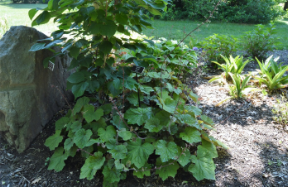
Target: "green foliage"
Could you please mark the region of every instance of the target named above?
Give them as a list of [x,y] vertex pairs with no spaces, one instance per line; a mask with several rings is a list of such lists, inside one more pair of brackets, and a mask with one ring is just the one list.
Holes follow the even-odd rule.
[[236,56],[234,59],[231,54],[229,59],[226,57],[221,55],[221,56],[225,61],[226,64],[221,64],[217,62],[213,61],[213,63],[217,64],[224,72],[225,73],[219,76],[216,76],[209,81],[210,82],[212,82],[220,78],[225,77],[223,78],[227,81],[230,81],[231,79],[231,77],[229,73],[236,74],[241,74],[246,65],[251,61],[249,60],[245,60],[247,61],[243,62],[243,57]]
[[275,26],[272,23],[268,26],[260,25],[256,25],[256,28],[252,31],[246,32],[246,33],[242,38],[242,43],[243,49],[247,50],[248,55],[254,58],[257,58],[261,60],[265,59],[267,56],[266,57],[267,52],[273,50],[276,40],[275,33],[276,35],[276,30]]
[[[241,23],[268,23],[285,14],[286,13],[282,9],[278,4],[282,2],[286,2],[286,0],[264,0],[260,1],[250,0],[231,0],[225,1],[221,0],[216,11],[211,19],[212,20],[224,21],[228,22]],[[174,0],[172,4],[168,7],[168,11],[163,13],[163,15],[159,18],[166,20],[177,20],[181,19],[198,20],[204,20],[209,17],[215,6],[220,0],[184,0],[178,1],[179,0]]]
[[[163,40],[156,42],[145,39],[136,39],[131,36],[132,31],[140,33],[144,27],[151,27],[142,11],[143,8],[156,15],[165,8],[167,1],[163,0],[149,1],[136,1],[124,0],[120,3],[116,1],[109,3],[104,0],[96,1],[93,6],[88,1],[74,1],[50,0],[48,6],[33,20],[32,25],[45,23],[52,18],[59,23],[59,30],[55,31],[47,44],[37,43],[30,50],[35,51],[48,48],[52,50],[55,45],[62,47],[61,52],[56,53],[52,60],[58,55],[68,53],[73,59],[69,68],[77,70],[68,78],[67,87],[72,90],[77,101],[74,107],[63,117],[57,121],[55,127],[56,133],[47,139],[45,143],[51,150],[55,150],[48,168],[57,171],[61,171],[65,165],[65,160],[76,155],[77,150],[81,150],[81,156],[86,160],[81,169],[80,178],[93,179],[97,171],[101,170],[104,177],[102,186],[116,186],[119,181],[126,178],[126,172],[133,170],[133,174],[138,177],[150,176],[150,171],[152,167],[148,162],[151,155],[156,156],[156,162],[151,164],[157,167],[156,172],[163,180],[176,175],[178,168],[189,165],[190,171],[200,180],[205,178],[212,179],[215,174],[215,166],[211,158],[215,158],[216,146],[223,146],[220,142],[207,135],[206,131],[213,128],[214,123],[209,117],[201,115],[202,111],[195,106],[186,105],[189,100],[198,101],[198,97],[178,78],[185,73],[189,73],[196,64],[197,55],[194,51],[180,44],[171,41]],[[132,72],[131,66],[145,66],[144,72],[136,74]],[[29,13],[30,19],[36,15],[37,9],[32,9]],[[75,36],[71,39],[64,38],[62,34],[69,34]],[[91,94],[92,98],[84,97],[85,92]],[[196,142],[199,147],[192,147]],[[122,34],[116,36],[116,31]],[[209,168],[204,164],[209,162]],[[97,109],[93,103],[97,103]],[[138,102],[138,91],[140,97]],[[64,10],[74,10],[69,12]]]
[[237,48],[236,42],[237,44],[237,39],[231,36],[221,35],[215,34],[211,36],[206,38],[205,39],[205,40],[200,43],[201,46],[206,53],[208,61],[216,61],[221,64],[224,63],[225,63],[225,60],[220,55],[228,57],[226,56],[232,55],[236,52]]
[[284,76],[283,78],[284,73],[288,70],[288,66],[286,65],[282,66],[282,63],[278,64],[274,60],[270,60],[272,59],[272,56],[271,56],[265,60],[266,61],[261,63],[258,59],[256,59],[258,63],[261,70],[262,71],[259,71],[260,76],[258,76],[254,77],[258,80],[259,80],[260,86],[263,82],[267,87],[270,92],[271,91],[287,87],[288,80],[288,76]]
[[272,111],[274,115],[273,118],[273,120],[280,124],[282,124],[284,128],[288,123],[288,104],[286,96],[283,94],[282,93],[281,99],[282,100],[278,99],[277,100],[277,104],[274,105]]
[[248,84],[251,78],[250,76],[246,76],[244,79],[238,74],[233,74],[229,73],[234,85],[229,87],[230,92],[229,90],[230,95],[234,98],[242,98],[243,94],[245,94],[253,90],[249,89],[249,88]]

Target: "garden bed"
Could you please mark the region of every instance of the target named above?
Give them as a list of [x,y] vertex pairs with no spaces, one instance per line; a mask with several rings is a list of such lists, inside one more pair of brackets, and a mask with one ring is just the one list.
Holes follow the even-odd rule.
[[[280,93],[264,96],[261,92],[253,94],[247,99],[235,100],[229,100],[217,108],[216,104],[229,97],[228,92],[225,87],[215,84],[208,83],[206,79],[197,79],[189,78],[188,80],[193,86],[194,91],[200,96],[200,104],[198,105],[202,110],[204,114],[212,118],[215,123],[215,131],[211,131],[212,135],[227,145],[231,149],[227,150],[218,147],[219,158],[215,159],[216,169],[216,181],[205,180],[198,182],[188,173],[184,171],[179,171],[175,178],[170,178],[163,182],[161,179],[152,172],[151,177],[147,177],[143,179],[139,179],[128,173],[126,180],[120,182],[119,186],[202,186],[277,186],[281,187],[288,186],[288,133],[283,126],[274,122],[272,110],[277,101],[280,97]],[[62,172],[47,171],[48,158],[53,154],[44,145],[45,140],[54,133],[54,122],[64,114],[68,107],[54,116],[54,118],[24,153],[19,154],[0,139],[0,186],[6,187],[21,186],[49,186],[53,187],[72,186],[78,187],[83,186],[102,186],[102,177],[100,171],[92,181],[84,180],[79,180],[80,169],[84,162],[80,157],[70,158],[66,161],[66,165]],[[282,61],[288,64],[288,60],[287,51],[274,51],[273,54],[280,55]],[[259,67],[254,61],[245,68],[245,72],[252,71]]]

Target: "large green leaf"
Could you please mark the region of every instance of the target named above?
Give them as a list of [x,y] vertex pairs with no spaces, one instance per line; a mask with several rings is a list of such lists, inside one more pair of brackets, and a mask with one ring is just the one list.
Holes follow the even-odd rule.
[[56,147],[58,147],[59,143],[62,142],[63,138],[64,137],[60,135],[61,131],[62,130],[56,130],[55,134],[46,139],[46,140],[44,145],[48,147],[50,148],[48,149],[52,150],[50,151],[55,150]]
[[117,170],[115,167],[111,168],[113,167],[109,167],[109,165],[105,165],[103,170],[102,173],[104,176],[104,181],[106,181],[110,183],[119,182],[121,178],[120,179],[121,174],[121,170]]
[[[135,106],[139,106],[138,97],[138,94],[136,92],[132,92],[134,93],[129,94],[127,98],[127,99],[130,103],[131,104]],[[142,93],[140,95],[139,93],[140,97],[140,102],[143,101],[144,97]]]
[[126,131],[126,128],[122,128],[122,129],[118,131],[118,135],[125,141],[126,141],[132,138],[132,133],[130,131]]
[[87,146],[86,144],[88,143],[90,138],[92,135],[92,131],[90,129],[86,130],[85,129],[81,129],[79,130],[75,133],[75,137],[73,139],[74,143],[80,148],[82,149],[83,148]]
[[126,111],[125,115],[125,119],[129,120],[128,121],[128,124],[136,124],[140,126],[146,122],[146,120],[150,119],[153,114],[151,106],[146,108],[130,108],[130,109]]
[[121,24],[124,25],[126,25],[128,22],[128,16],[126,14],[122,13],[118,14],[116,14],[115,17],[116,21]]
[[138,168],[140,168],[144,166],[147,161],[149,156],[154,152],[154,146],[149,143],[144,143],[143,145],[141,139],[136,139],[136,141],[129,141],[127,146],[128,152],[127,158],[128,156],[128,158],[131,162],[133,164]]
[[30,9],[28,13],[30,20],[32,20],[35,15],[36,14],[38,10],[35,8],[34,9]]
[[148,119],[146,122],[144,127],[150,131],[148,132],[158,132],[164,127],[162,122],[157,118],[155,117],[151,117],[153,118]]
[[88,104],[84,106],[83,111],[83,116],[84,118],[87,122],[88,123],[92,122],[94,119],[94,109],[95,109],[93,105]]
[[151,170],[151,166],[147,163],[146,162],[142,169],[137,170],[135,171],[134,169],[133,174],[133,175],[137,177],[142,179],[144,176],[145,174],[145,176],[149,176],[151,175],[150,170]]
[[212,126],[214,126],[215,125],[212,119],[205,115],[201,115],[201,118],[205,124]]
[[111,153],[112,157],[116,160],[122,159],[126,158],[127,153],[127,149],[125,145],[117,145],[113,147],[113,149],[107,151],[110,153]]
[[64,143],[64,149],[66,150],[70,150],[74,144],[73,139],[71,138],[67,138]]
[[86,159],[84,164],[81,169],[80,178],[81,179],[87,178],[88,180],[92,180],[94,177],[96,173],[103,165],[105,161],[105,156],[104,158],[102,152],[97,151],[99,152],[94,153],[94,156],[90,156]]
[[43,24],[48,23],[51,17],[51,15],[48,11],[44,11],[32,22],[32,26]]
[[193,172],[193,176],[199,181],[204,179],[215,180],[215,169],[216,167],[214,163],[212,158],[201,157],[193,155],[192,156],[192,162],[195,164],[191,164],[188,169],[192,174]]
[[216,146],[212,143],[203,139],[202,140],[202,145],[199,145],[197,148],[197,156],[210,158],[214,158],[218,157],[218,152],[217,154]]
[[109,38],[113,36],[116,32],[117,28],[117,26],[113,21],[109,20],[107,20],[107,21],[103,23],[100,27],[100,34],[108,36]]
[[190,127],[186,127],[183,133],[182,131],[180,134],[180,138],[181,138],[190,144],[201,142],[201,134],[196,128]]
[[64,167],[65,166],[65,162],[63,162],[67,159],[67,155],[65,154],[63,154],[64,149],[62,148],[64,147],[58,147],[55,151],[51,158],[50,157],[50,162],[48,168],[48,170],[53,170],[53,169],[57,172],[61,171]]
[[65,126],[66,128],[66,125],[70,122],[70,118],[68,117],[64,117],[60,118],[60,119],[56,121],[55,126],[55,130],[57,131],[58,130],[62,130]]
[[99,47],[99,50],[103,52],[105,55],[110,54],[111,50],[112,50],[113,44],[109,41],[104,41],[100,43],[98,47]]
[[117,129],[126,129],[127,128],[125,123],[123,122],[122,118],[118,115],[113,115],[113,119],[114,120],[110,121]]
[[179,168],[179,167],[178,163],[172,160],[168,161],[170,162],[165,162],[163,163],[160,158],[157,158],[156,163],[157,168],[155,174],[158,174],[161,178],[163,181],[167,179],[168,177],[172,177],[174,178],[177,173],[177,171]]
[[101,140],[104,142],[106,142],[114,138],[115,135],[116,137],[116,132],[115,128],[111,125],[107,126],[106,130],[102,129],[104,128],[99,128],[98,131],[98,135],[99,135]]
[[38,51],[44,49],[46,44],[44,43],[35,43],[30,49],[29,51]]
[[88,82],[82,82],[78,84],[77,84],[72,87],[72,93],[74,94],[75,98],[77,98],[83,95],[87,88],[88,88],[89,84]]
[[167,142],[164,140],[158,140],[155,145],[156,151],[156,155],[160,155],[161,160],[162,162],[166,162],[170,160],[170,159],[174,159],[178,157],[181,154],[179,153],[178,152],[178,148],[175,142]]
[[85,105],[83,111],[83,116],[88,123],[92,122],[93,120],[98,121],[104,114],[104,113],[103,109],[99,108],[94,112],[94,107],[95,106],[91,105],[87,104],[89,105]]
[[169,96],[169,92],[166,90],[161,91],[163,92],[158,92],[159,100],[160,101],[159,106],[164,110],[172,114],[176,111],[176,108],[178,103],[178,99],[176,98],[172,98]]
[[205,178],[206,179],[215,180],[215,169],[216,167],[214,163],[213,158],[216,158],[218,155],[216,148],[214,144],[203,139],[202,141],[202,145],[199,145],[197,151],[197,157],[194,155],[191,157],[193,164],[190,165],[188,170],[193,173],[193,176],[199,181]]
[[184,124],[186,124],[192,127],[194,127],[201,130],[202,129],[198,123],[198,120],[193,116],[189,114],[178,114],[176,115],[175,115],[180,122]]
[[73,115],[74,115],[79,112],[81,111],[84,106],[85,105],[89,103],[90,99],[86,97],[81,97],[83,98],[79,98],[76,103],[73,109]]
[[114,80],[109,82],[107,86],[108,86],[108,89],[114,97],[118,96],[122,91],[122,81],[121,83],[120,79],[114,79]]
[[178,152],[181,153],[181,154],[177,161],[181,164],[180,165],[184,167],[185,166],[190,162],[191,162],[191,154],[189,149],[187,147],[186,149],[182,148],[182,149],[185,149],[183,150],[182,151],[180,147],[179,149],[178,147]]
[[127,77],[124,82],[124,87],[130,90],[132,90],[136,91],[137,90],[136,87],[137,89],[136,85],[138,85],[137,81],[130,77]]
[[85,72],[81,71],[80,72],[76,72],[70,75],[67,80],[68,81],[71,83],[79,83],[86,80],[85,76]]

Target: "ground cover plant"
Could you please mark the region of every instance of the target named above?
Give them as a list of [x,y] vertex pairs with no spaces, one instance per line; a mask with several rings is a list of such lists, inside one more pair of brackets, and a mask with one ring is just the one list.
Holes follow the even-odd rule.
[[[55,152],[50,159],[48,170],[62,171],[68,157],[74,157],[79,150],[86,161],[81,169],[80,178],[93,179],[97,171],[101,170],[104,177],[103,186],[117,185],[119,181],[125,179],[127,171],[133,170],[133,175],[139,178],[150,175],[152,169],[164,180],[170,177],[174,177],[180,167],[192,173],[197,180],[208,179],[215,179],[215,165],[212,159],[217,157],[216,146],[226,146],[208,134],[207,130],[213,128],[214,123],[208,116],[202,115],[202,111],[190,102],[198,103],[198,97],[177,77],[184,72],[189,73],[196,64],[196,56],[192,49],[182,48],[180,44],[175,44],[168,42],[155,43],[150,40],[131,39],[129,30],[140,33],[143,27],[150,27],[147,16],[141,12],[141,7],[153,14],[160,14],[159,9],[164,9],[168,1],[160,0],[154,2],[138,1],[97,1],[92,4],[85,1],[75,1],[50,0],[47,7],[37,16],[35,16],[39,9],[30,9],[29,14],[30,19],[34,18],[32,25],[47,24],[52,17],[59,23],[59,30],[52,32],[51,37],[32,46],[31,51],[49,49],[55,52],[55,56],[43,62],[46,67],[48,60],[52,61],[58,55],[68,52],[73,59],[70,67],[78,70],[68,78],[68,87],[78,100],[75,105],[66,115],[56,122],[55,133],[46,140],[45,145]],[[51,48],[57,45],[62,47],[61,52],[56,52]],[[65,34],[75,35],[74,39],[68,39],[61,36]],[[90,92],[94,97],[83,97],[85,92]],[[116,31],[126,35],[125,37],[116,37]],[[93,35],[92,39],[87,39],[88,35]],[[63,12],[68,9],[77,11]],[[151,156],[157,162],[151,162]],[[95,108],[92,101],[99,106]],[[186,54],[189,50],[190,55]]]

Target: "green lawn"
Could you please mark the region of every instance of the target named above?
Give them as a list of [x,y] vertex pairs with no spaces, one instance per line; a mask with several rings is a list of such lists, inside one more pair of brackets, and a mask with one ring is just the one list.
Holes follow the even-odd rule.
[[[28,15],[28,11],[33,8],[43,8],[47,6],[48,5],[42,4],[0,4],[0,19],[4,17],[6,17],[6,18],[8,21],[9,26],[19,26],[17,25],[31,26],[31,22],[29,17]],[[47,24],[38,26],[35,26],[35,28],[47,34],[47,33],[52,32],[52,31],[57,29],[57,25],[51,21]],[[0,35],[2,34],[1,32]]]
[[[185,33],[189,32],[198,26],[202,22],[190,21],[164,21],[156,20],[151,22],[155,29],[147,29],[142,32],[149,37],[153,36],[156,38],[164,37],[168,39],[180,40],[184,37]],[[211,23],[203,26],[192,34],[192,37],[197,40],[200,41],[209,36],[215,33],[229,35],[233,35],[239,38],[245,32],[253,29],[255,25],[251,24],[244,24],[222,23]],[[5,15],[8,20],[9,26],[13,26],[20,25],[30,26],[31,22],[28,16],[29,9],[38,7],[41,8],[47,6],[43,4],[0,4],[0,18],[5,17]],[[275,24],[278,32],[277,35],[282,43],[277,46],[278,49],[288,49],[288,19],[286,19],[277,21]],[[45,33],[50,33],[58,27],[51,21],[47,24],[34,27]],[[189,37],[184,41],[189,43]]]
[[[152,23],[154,29],[146,29],[143,33],[149,37],[154,36],[154,38],[158,38],[163,37],[167,38],[167,39],[180,40],[188,33],[197,27],[202,22],[182,21],[166,21],[154,20]],[[252,24],[245,24],[225,23],[221,23],[211,23],[204,25],[194,32],[192,34],[193,39],[200,41],[209,36],[215,34],[219,34],[232,35],[239,38],[242,35],[247,31],[253,30],[255,26]],[[275,24],[277,31],[277,36],[282,43],[277,46],[278,49],[282,49],[284,48],[288,49],[288,19],[286,19],[277,21]],[[190,39],[189,37],[184,41],[188,43]]]

